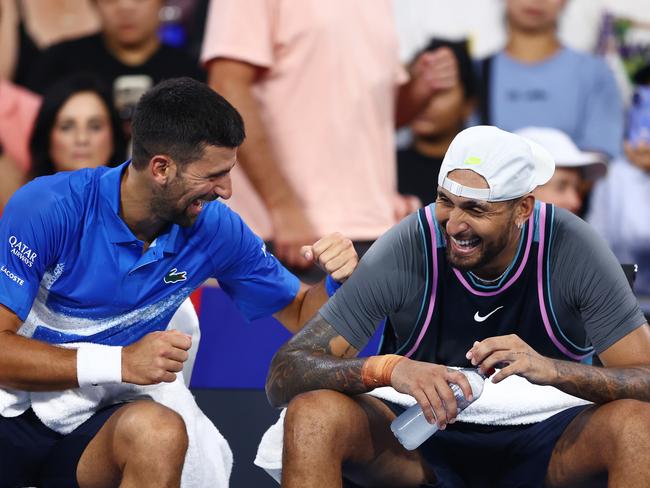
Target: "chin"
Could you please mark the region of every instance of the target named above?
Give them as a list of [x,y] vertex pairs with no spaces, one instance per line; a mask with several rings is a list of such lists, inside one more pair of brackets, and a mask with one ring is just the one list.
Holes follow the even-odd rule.
[[194,217],[184,216],[184,217],[177,219],[174,223],[182,227],[192,227],[195,223],[198,217]]
[[454,255],[447,248],[446,257],[448,262],[454,267],[462,271],[470,271],[477,268],[481,263],[483,259],[483,254],[476,255],[478,256],[468,258],[464,257],[458,257]]
[[165,220],[179,226],[184,227],[189,227],[193,226],[199,216],[191,216],[184,213],[178,213],[170,216]]

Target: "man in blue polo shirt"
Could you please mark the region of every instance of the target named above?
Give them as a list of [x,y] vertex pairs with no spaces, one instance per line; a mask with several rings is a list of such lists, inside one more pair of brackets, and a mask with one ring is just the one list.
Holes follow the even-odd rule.
[[83,393],[100,386],[124,384],[147,385],[174,381],[186,358],[191,338],[179,332],[165,330],[176,309],[206,278],[215,277],[249,320],[272,314],[295,333],[355,267],[358,260],[350,241],[335,233],[303,249],[306,258],[314,261],[330,273],[324,283],[309,288],[286,270],[234,212],[215,199],[231,196],[230,171],[236,162],[237,148],[245,138],[242,118],[228,102],[205,85],[185,77],[161,83],[142,97],[133,121],[133,160],[115,168],[89,169],[37,179],[16,193],[6,208],[0,224],[0,472],[0,486],[24,486],[25,482],[46,486],[106,486],[121,483],[132,486],[178,486],[188,443],[183,419],[167,407],[147,400],[105,405],[102,398],[86,420],[65,435],[53,429],[35,408],[31,392],[68,390],[80,387]]

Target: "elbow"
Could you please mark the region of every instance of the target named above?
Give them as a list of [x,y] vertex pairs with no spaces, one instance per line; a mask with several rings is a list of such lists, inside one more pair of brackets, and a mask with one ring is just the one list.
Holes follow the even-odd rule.
[[265,391],[270,405],[275,408],[280,408],[287,405],[288,401],[286,390],[285,379],[288,377],[285,366],[288,359],[287,354],[282,347],[273,357],[265,383]]
[[268,402],[274,408],[282,408],[286,406],[287,402],[282,399],[280,392],[272,387],[270,387],[268,381],[265,388]]

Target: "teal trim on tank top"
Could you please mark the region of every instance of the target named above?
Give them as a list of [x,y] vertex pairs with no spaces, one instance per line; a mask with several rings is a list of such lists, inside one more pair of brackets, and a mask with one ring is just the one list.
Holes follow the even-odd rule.
[[[394,352],[398,354],[408,347],[409,344],[413,338],[413,335],[416,331],[429,296],[431,287],[430,286],[430,279],[428,267],[429,261],[429,255],[425,232],[424,229],[424,224],[422,221],[421,215],[418,211],[418,225],[423,245],[424,255],[425,287],[419,312],[413,328],[409,336],[407,341],[403,342],[405,343]],[[384,336],[383,335],[379,346],[383,345],[383,340]],[[432,259],[436,259],[436,256],[432,256]]]

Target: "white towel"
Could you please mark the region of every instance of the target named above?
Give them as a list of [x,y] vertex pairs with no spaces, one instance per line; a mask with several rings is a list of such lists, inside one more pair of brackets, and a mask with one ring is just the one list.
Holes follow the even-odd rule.
[[[513,374],[496,385],[487,379],[482,396],[457,416],[458,421],[487,425],[519,425],[530,424],[542,421],[563,410],[580,405],[585,405],[591,402],[565,393],[555,387],[535,385],[529,382],[524,378]],[[368,394],[408,408],[417,402],[409,395],[398,392],[390,387],[382,387],[374,390]]]
[[279,483],[281,482],[282,460],[283,432],[283,426],[286,409],[282,408],[278,421],[265,432],[259,445],[254,464],[263,469]]
[[185,488],[228,488],[233,460],[232,453],[227,442],[212,423],[199,408],[179,373],[175,382],[148,386],[140,386],[129,384],[122,384],[72,389],[59,392],[31,392],[32,408],[41,421],[50,428],[62,434],[69,433],[90,417],[98,408],[118,402],[149,398],[177,412],[184,419],[189,439],[189,444],[182,475],[181,486]]
[[[486,380],[482,395],[471,405],[457,417],[459,421],[487,425],[519,425],[530,424],[542,421],[563,410],[576,406],[590,404],[590,402],[565,393],[552,386],[534,385],[521,376],[511,376],[496,385]],[[283,410],[278,421],[266,431],[260,443],[254,464],[268,472],[276,481],[280,481],[282,461],[283,425],[285,409]],[[412,396],[397,392],[391,387],[381,387],[367,394],[407,407],[417,403]]]
[[188,358],[183,365],[183,375],[185,384],[189,386],[200,341],[201,334],[199,320],[197,313],[192,303],[190,298],[186,298],[176,311],[169,322],[167,330],[177,330],[191,336],[191,346],[188,351]]

